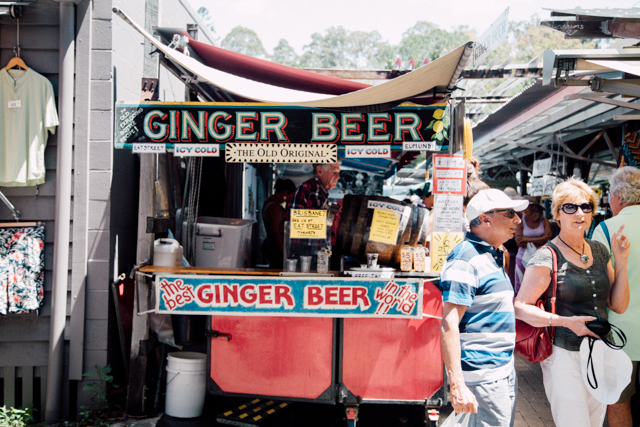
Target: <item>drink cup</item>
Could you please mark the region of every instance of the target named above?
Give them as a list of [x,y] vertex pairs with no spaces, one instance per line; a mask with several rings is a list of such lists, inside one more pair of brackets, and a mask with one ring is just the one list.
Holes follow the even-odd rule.
[[312,257],[310,256],[302,256],[300,257],[301,261],[301,270],[303,273],[307,273],[310,272],[311,261]]
[[367,258],[367,266],[370,268],[374,268],[377,266],[378,258],[378,253],[368,253],[366,254]]
[[325,274],[328,273],[329,255],[326,250],[320,250],[317,254],[317,272],[321,274]]
[[287,259],[287,271],[290,272],[296,272],[298,259]]

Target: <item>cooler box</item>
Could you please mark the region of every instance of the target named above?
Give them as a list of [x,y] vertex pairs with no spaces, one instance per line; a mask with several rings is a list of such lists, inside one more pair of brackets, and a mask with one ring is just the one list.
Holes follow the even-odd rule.
[[[195,226],[195,239],[196,251],[195,262],[197,267],[208,267],[239,268],[250,267],[251,257],[251,239],[253,220],[211,217],[198,217]],[[186,222],[183,222],[182,236],[186,236]]]

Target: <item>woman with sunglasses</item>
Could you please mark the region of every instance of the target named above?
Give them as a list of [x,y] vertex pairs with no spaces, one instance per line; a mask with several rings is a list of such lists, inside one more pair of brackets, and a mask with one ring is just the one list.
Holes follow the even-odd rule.
[[589,229],[598,200],[594,192],[584,182],[570,177],[554,189],[551,210],[560,228],[560,234],[545,245],[554,248],[557,254],[557,289],[556,314],[550,314],[549,294],[545,297],[547,312],[535,306],[536,301],[545,293],[551,284],[552,266],[552,256],[549,249],[542,247],[534,254],[527,266],[521,287],[514,304],[516,317],[536,327],[551,326],[556,328],[552,355],[541,363],[545,391],[550,404],[556,427],[582,426],[602,426],[607,407],[592,396],[582,378],[579,348],[584,336],[599,337],[588,329],[585,323],[598,317],[607,319],[607,308],[618,313],[624,312],[628,305],[630,296],[626,269],[630,245],[623,231],[624,225],[612,236],[611,245],[616,267],[615,272],[610,259],[609,250],[605,245],[585,238],[584,233]]

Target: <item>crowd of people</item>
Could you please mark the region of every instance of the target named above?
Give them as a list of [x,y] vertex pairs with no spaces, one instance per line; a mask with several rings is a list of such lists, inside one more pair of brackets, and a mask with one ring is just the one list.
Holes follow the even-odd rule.
[[[465,239],[452,250],[440,273],[443,296],[443,318],[441,324],[441,340],[443,357],[450,382],[452,407],[457,414],[455,425],[484,426],[513,426],[518,387],[514,364],[516,318],[536,327],[554,328],[553,349],[551,356],[541,362],[544,386],[556,427],[602,426],[607,413],[610,427],[629,427],[633,426],[630,399],[635,393],[640,355],[640,334],[637,329],[640,312],[640,263],[632,261],[640,246],[640,227],[632,218],[640,213],[640,169],[622,166],[609,179],[610,206],[614,216],[596,227],[592,239],[587,238],[600,199],[589,186],[579,179],[570,178],[556,187],[551,198],[551,215],[560,230],[555,236],[538,200],[493,189],[484,189],[471,196],[464,213],[470,227]],[[586,323],[606,318],[626,334],[627,344],[623,349],[633,363],[633,372],[617,403],[606,405],[593,396],[583,378],[579,347],[586,337],[601,339]],[[518,247],[514,280],[510,276],[504,244],[514,239]],[[555,313],[551,312],[551,294],[548,290],[554,274],[552,250],[557,254]],[[542,297],[544,308],[535,305]]]
[[[463,201],[465,239],[452,249],[442,269],[443,313],[440,329],[442,354],[450,384],[451,403],[456,414],[456,425],[473,426],[513,426],[518,389],[514,360],[516,318],[533,326],[554,328],[553,349],[551,356],[541,362],[544,386],[556,427],[602,426],[607,413],[610,427],[632,427],[631,397],[636,393],[635,384],[639,381],[640,335],[637,329],[640,317],[640,224],[632,219],[640,214],[640,169],[626,166],[618,169],[609,179],[610,208],[614,216],[596,226],[591,240],[588,236],[600,199],[589,186],[579,179],[571,178],[556,186],[551,198],[551,219],[559,231],[555,232],[538,198],[518,195],[513,189],[502,190],[492,189],[480,179],[478,162],[472,158],[467,168],[467,193]],[[592,395],[583,379],[580,354],[581,343],[588,337],[600,339],[586,324],[597,319],[607,319],[627,335],[627,343],[624,350],[633,363],[633,374],[617,403],[606,405]],[[335,187],[341,166],[337,165],[314,165],[314,176],[295,190],[291,182],[277,181],[275,195],[268,199],[263,210],[268,244],[264,254],[269,253],[275,266],[282,263],[282,220],[285,216],[283,204],[289,201],[291,208],[314,209],[326,208],[329,190]],[[428,209],[433,207],[433,192],[428,184],[418,194],[416,203]],[[548,290],[555,274],[557,281],[557,294],[554,301],[555,312],[551,311],[552,296]],[[556,269],[551,251],[557,254]],[[544,308],[535,304],[543,298]]]

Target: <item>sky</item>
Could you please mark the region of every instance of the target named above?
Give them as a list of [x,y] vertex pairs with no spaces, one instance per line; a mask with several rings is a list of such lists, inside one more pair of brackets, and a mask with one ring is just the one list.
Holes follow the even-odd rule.
[[[550,17],[550,12],[542,8],[555,8],[572,9],[578,7],[585,9],[602,7],[603,0],[393,0],[187,0],[196,11],[203,5],[210,11],[219,41],[235,27],[239,25],[252,29],[257,33],[267,51],[271,54],[280,39],[285,38],[298,54],[302,54],[304,45],[309,44],[313,33],[323,33],[327,28],[341,26],[350,31],[378,31],[383,39],[392,44],[398,44],[404,32],[418,21],[423,20],[435,23],[442,29],[449,30],[459,25],[466,25],[480,35],[491,25],[505,9],[509,6],[509,21],[526,21],[536,12],[542,19]],[[609,8],[621,8],[640,7],[640,0],[617,0],[605,3]]]

